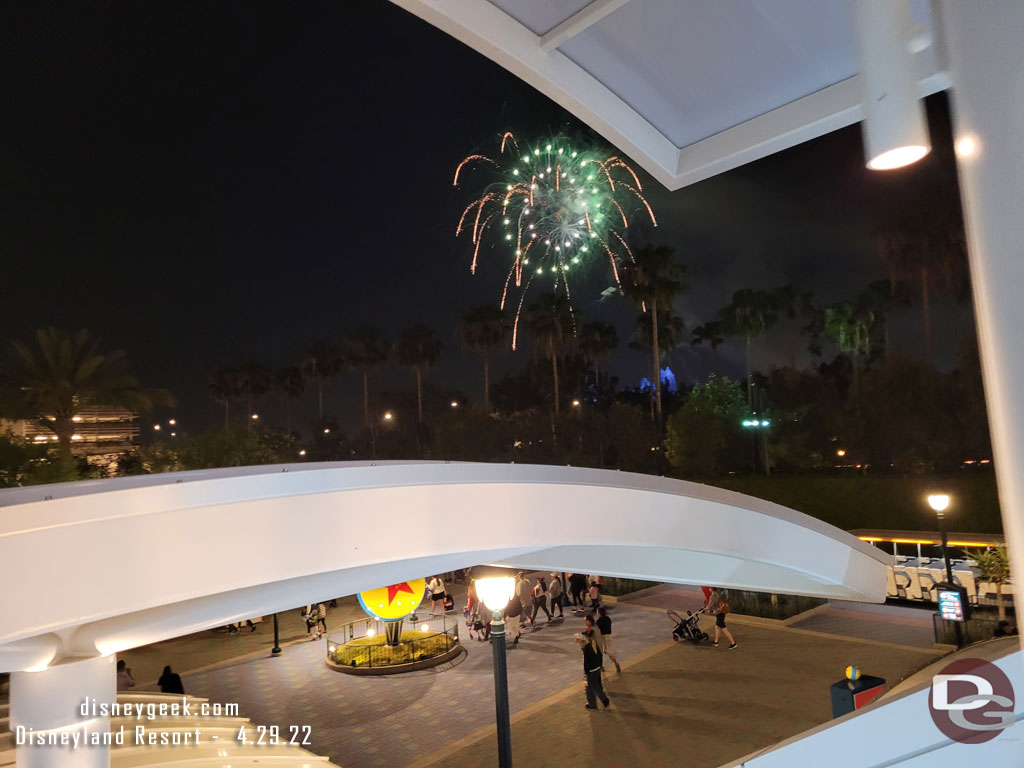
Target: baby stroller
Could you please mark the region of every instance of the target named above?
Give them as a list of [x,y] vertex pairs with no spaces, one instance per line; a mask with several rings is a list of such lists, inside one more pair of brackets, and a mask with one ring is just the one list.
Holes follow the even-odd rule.
[[674,611],[670,609],[666,612],[675,625],[671,635],[676,642],[687,640],[698,645],[701,641],[709,639],[709,635],[701,630],[699,623],[699,615],[705,611],[702,609],[694,613],[690,611],[686,611],[686,618],[682,617]]

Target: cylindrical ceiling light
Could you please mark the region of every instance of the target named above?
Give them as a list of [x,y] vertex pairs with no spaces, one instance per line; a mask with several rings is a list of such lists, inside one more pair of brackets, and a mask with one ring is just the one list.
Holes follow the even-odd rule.
[[864,114],[862,129],[868,168],[875,170],[886,170],[906,166],[924,157],[931,149],[923,107],[918,97],[918,85],[907,37],[910,27],[909,0],[857,0],[855,14]]

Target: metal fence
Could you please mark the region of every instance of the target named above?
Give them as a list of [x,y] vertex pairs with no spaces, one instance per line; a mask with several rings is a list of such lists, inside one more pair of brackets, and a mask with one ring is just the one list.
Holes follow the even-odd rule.
[[438,614],[417,617],[415,622],[407,618],[403,620],[401,638],[396,644],[387,644],[388,622],[373,618],[360,619],[329,631],[327,637],[327,658],[336,665],[352,667],[387,667],[408,664],[442,655],[459,645],[458,617]]

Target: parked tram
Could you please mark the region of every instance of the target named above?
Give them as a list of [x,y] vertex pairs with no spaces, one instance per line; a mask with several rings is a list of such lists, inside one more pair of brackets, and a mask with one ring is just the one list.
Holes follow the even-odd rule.
[[[849,532],[859,538],[891,552],[896,562],[887,568],[887,598],[936,603],[937,599],[936,585],[947,581],[946,565],[941,553],[941,538],[938,533],[910,531],[870,530],[858,529]],[[971,551],[983,551],[992,547],[1006,547],[1003,535],[950,533],[947,538],[954,582],[967,590],[968,597],[972,603],[990,603],[996,599],[996,585],[984,580],[976,561],[970,558]],[[1000,585],[1005,602],[1012,604],[1014,597],[1014,583],[1010,580]]]

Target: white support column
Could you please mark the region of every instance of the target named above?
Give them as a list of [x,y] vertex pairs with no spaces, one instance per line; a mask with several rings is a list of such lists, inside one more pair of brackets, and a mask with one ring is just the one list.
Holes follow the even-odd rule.
[[80,709],[86,699],[109,705],[116,700],[116,683],[115,660],[112,655],[79,660],[72,659],[37,672],[13,672],[11,677],[10,726],[18,742],[26,735],[30,738],[54,738],[67,740],[67,745],[22,744],[16,747],[16,768],[110,768],[110,746],[85,744],[93,734],[101,736],[110,732],[110,717],[93,717],[90,712],[83,716]]
[[983,3],[943,0],[939,19],[953,86],[952,100],[954,128],[985,388],[1004,527],[1017,585],[1024,583],[1024,340],[1024,41],[1024,4],[1019,0],[987,0]]

